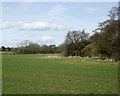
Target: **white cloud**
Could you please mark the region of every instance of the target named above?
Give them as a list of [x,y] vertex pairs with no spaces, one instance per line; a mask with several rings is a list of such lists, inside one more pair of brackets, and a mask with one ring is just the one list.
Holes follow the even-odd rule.
[[19,30],[65,30],[66,29],[65,26],[61,25],[53,24],[51,24],[47,22],[33,22],[29,23],[23,22],[4,22],[2,25],[2,27],[0,29],[15,28],[17,28]]
[[67,8],[62,5],[57,5],[53,7],[48,13],[48,15],[55,16],[59,16],[65,13],[68,8]]
[[41,39],[42,42],[49,42],[53,40],[53,37],[49,36],[43,36]]
[[90,15],[94,15],[96,10],[96,8],[88,8],[85,10],[86,14]]
[[47,44],[46,45],[54,44],[54,40],[52,36],[48,35],[44,36],[43,36],[36,38],[35,42],[36,42],[41,45]]
[[5,29],[14,27],[16,25],[12,22],[4,22],[2,25],[1,27],[0,25],[0,29]]

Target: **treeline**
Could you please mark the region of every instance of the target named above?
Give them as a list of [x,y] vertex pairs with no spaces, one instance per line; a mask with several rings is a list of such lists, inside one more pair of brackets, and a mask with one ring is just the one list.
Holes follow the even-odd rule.
[[13,48],[9,48],[9,49],[3,46],[2,45],[1,51],[11,51],[16,53],[17,54],[37,54],[41,53],[45,54],[54,53],[60,53],[59,50],[58,46],[57,48],[56,45],[51,45],[47,46],[49,45],[44,45],[40,46],[40,45],[36,43],[32,43],[31,41],[25,40],[24,42],[20,43],[19,47]]
[[85,57],[83,56],[94,57],[100,57],[106,59],[111,59],[115,61],[119,61],[120,59],[120,54],[119,56],[120,50],[120,38],[118,37],[120,34],[120,8],[116,7],[114,7],[109,11],[109,15],[110,19],[98,24],[100,25],[93,31],[94,33],[93,35],[88,38],[88,34],[83,30],[84,31],[72,31],[68,32],[67,37],[66,35],[65,45],[64,43],[65,48],[64,52],[65,56],[80,56]]
[[7,47],[2,46],[0,49],[0,51],[11,51],[12,49],[13,48]]
[[41,46],[36,43],[31,43],[27,46],[24,46],[16,48],[15,51],[16,53],[21,54],[37,54],[41,53],[45,54],[54,53],[58,53],[57,47],[54,45],[48,45],[50,46],[46,45]]

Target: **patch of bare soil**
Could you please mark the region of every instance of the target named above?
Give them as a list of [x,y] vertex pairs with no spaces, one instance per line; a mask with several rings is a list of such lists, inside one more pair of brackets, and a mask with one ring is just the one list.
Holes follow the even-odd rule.
[[80,56],[71,56],[67,57],[57,56],[46,56],[43,58],[59,58],[57,59],[62,58],[80,58]]

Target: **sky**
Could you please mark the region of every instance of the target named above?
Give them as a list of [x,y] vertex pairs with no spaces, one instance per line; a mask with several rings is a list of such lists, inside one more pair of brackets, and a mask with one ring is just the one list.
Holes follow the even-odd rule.
[[0,26],[0,30],[2,30],[2,46],[11,47],[16,47],[22,42],[25,40],[29,40],[40,45],[47,44],[47,45],[54,44],[58,46],[59,45],[64,42],[66,34],[67,34],[70,29],[70,31],[75,30],[81,30],[85,29],[86,34],[87,33],[90,33],[92,36],[92,30],[96,29],[99,23],[108,19],[109,19],[107,15],[108,15],[109,10],[114,6],[117,6],[117,2],[2,2],[2,23]]

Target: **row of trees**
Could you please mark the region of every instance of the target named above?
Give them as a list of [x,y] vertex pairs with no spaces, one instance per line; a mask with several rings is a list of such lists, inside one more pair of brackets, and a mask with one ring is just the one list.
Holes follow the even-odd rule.
[[26,40],[19,44],[19,47],[14,48],[6,47],[2,46],[0,49],[0,51],[10,51],[14,52],[18,54],[37,54],[42,53],[46,54],[51,53],[59,53],[59,49],[58,51],[59,48],[55,46],[57,45],[51,45],[47,46],[49,45],[44,45],[40,46],[39,44],[31,42],[32,41]]
[[54,53],[62,53],[64,50],[64,48],[62,44],[60,46],[52,45],[42,45],[40,46],[39,44],[31,42],[32,41],[26,40],[18,44],[18,47],[14,48],[12,47],[8,47],[2,46],[0,49],[0,51],[4,51],[13,52],[19,54],[37,54],[41,53],[45,54]]
[[58,47],[57,49],[56,45],[51,45],[47,46],[49,45],[44,45],[40,46],[39,44],[30,42],[31,41],[25,40],[27,41],[22,42],[20,46],[21,47],[14,48],[14,50],[13,51],[19,54],[37,54],[41,53],[45,54],[54,53],[58,53]]
[[118,7],[114,7],[109,11],[109,15],[110,19],[98,24],[100,25],[93,31],[94,33],[93,35],[88,38],[88,34],[83,30],[84,31],[74,31],[68,32],[67,36],[66,36],[64,52],[65,56],[87,56],[91,57],[96,56],[104,58],[113,59],[115,61],[119,61],[120,59],[119,53],[120,47],[120,38],[118,37],[120,32],[120,18],[119,20],[120,9]]
[[6,47],[2,46],[0,49],[0,51],[11,51],[12,48],[8,47]]

